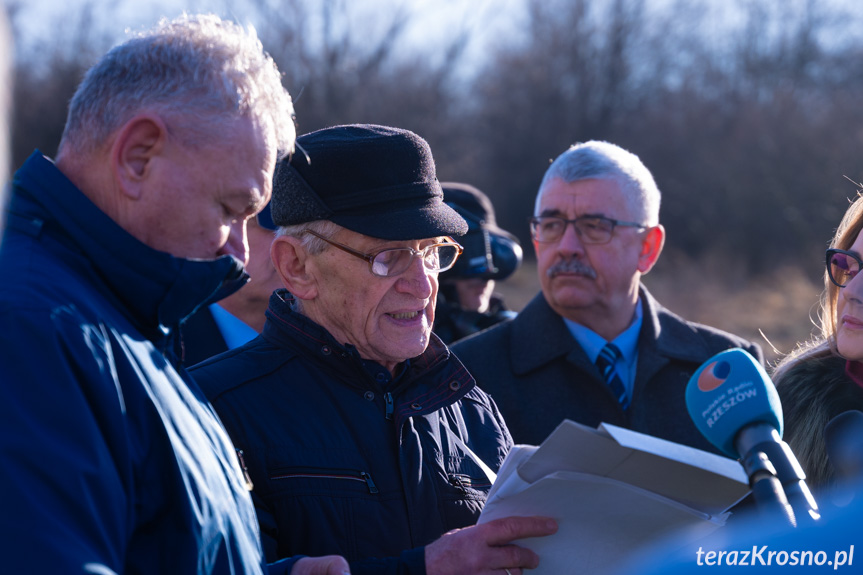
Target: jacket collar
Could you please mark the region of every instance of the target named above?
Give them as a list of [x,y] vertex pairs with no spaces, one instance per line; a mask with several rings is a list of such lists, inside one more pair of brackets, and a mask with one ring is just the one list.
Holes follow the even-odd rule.
[[[292,304],[293,297],[286,289],[280,289],[271,294],[263,336],[280,347],[298,351],[325,370],[338,374],[346,383],[367,389],[378,387],[373,373],[376,365],[383,372],[383,367],[371,361],[362,359],[353,344],[339,342],[323,327],[294,310]],[[460,399],[476,386],[475,380],[461,363],[438,337],[432,334],[430,343],[422,354],[409,360],[406,372],[400,375],[397,383],[391,391],[396,400],[395,419],[398,426],[408,416],[425,415]]]
[[[518,375],[523,375],[555,360],[562,357],[585,370],[595,369],[586,354],[571,335],[563,320],[549,305],[541,292],[514,318],[512,326],[513,333],[509,351],[514,372]],[[700,338],[693,338],[693,330],[684,320],[662,307],[643,285],[638,288],[644,314],[638,349],[639,360],[636,386],[641,381],[646,381],[673,359],[697,363],[701,363],[710,357],[710,351]]]
[[214,260],[190,260],[175,257],[149,247],[129,234],[95,205],[47,158],[36,150],[16,174],[14,182],[15,192],[9,216],[18,220],[17,229],[36,235],[45,234],[61,244],[62,248],[79,254],[104,286],[103,293],[149,337],[156,331],[166,335],[201,305],[224,297],[240,288],[248,279],[241,262],[232,256],[224,256]]
[[696,333],[690,323],[665,308],[655,300],[642,284],[640,291],[644,312],[644,320],[639,341],[639,360],[635,384],[636,389],[649,380],[672,360],[697,364],[703,363],[715,353],[707,344],[703,337],[695,337]]
[[563,356],[577,364],[590,364],[588,359],[567,328],[563,320],[548,304],[542,292],[539,292],[512,321],[512,336],[508,352],[511,358],[514,374],[523,375],[541,367]]

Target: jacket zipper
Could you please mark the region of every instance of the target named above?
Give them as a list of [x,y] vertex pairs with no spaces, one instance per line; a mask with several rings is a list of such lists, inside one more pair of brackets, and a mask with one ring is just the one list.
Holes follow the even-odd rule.
[[242,449],[236,449],[236,451],[245,482],[247,491],[252,491],[254,486],[243,457],[244,453]]
[[339,469],[305,468],[295,468],[288,472],[271,476],[270,480],[278,480],[296,478],[337,479],[343,479],[355,481],[361,481],[365,483],[370,494],[375,494],[379,492],[371,476],[368,472],[364,471]]
[[475,479],[465,474],[454,473],[449,475],[450,484],[464,491],[468,488],[479,489],[489,488],[491,485],[487,479]]
[[391,392],[387,391],[384,395],[386,406],[385,416],[386,420],[393,420],[393,415],[394,409],[393,398]]

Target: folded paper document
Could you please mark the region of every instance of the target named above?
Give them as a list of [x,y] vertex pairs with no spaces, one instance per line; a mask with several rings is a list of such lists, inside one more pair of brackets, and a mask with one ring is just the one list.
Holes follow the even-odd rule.
[[724,525],[728,509],[748,493],[747,477],[737,461],[604,423],[594,429],[566,420],[539,446],[515,446],[504,462],[490,491],[480,523],[507,516],[545,515],[558,519],[559,531],[551,537],[520,540],[518,544],[531,548],[540,556],[540,565],[533,575],[573,573],[610,574],[633,552],[674,532],[682,545],[705,536]]

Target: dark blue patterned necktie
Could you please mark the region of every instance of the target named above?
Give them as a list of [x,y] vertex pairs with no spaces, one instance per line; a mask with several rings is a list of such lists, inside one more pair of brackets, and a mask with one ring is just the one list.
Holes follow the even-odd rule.
[[621,405],[624,410],[628,408],[629,401],[622,381],[615,370],[615,363],[622,355],[619,349],[613,343],[608,343],[601,351],[596,360],[596,364],[613,394]]

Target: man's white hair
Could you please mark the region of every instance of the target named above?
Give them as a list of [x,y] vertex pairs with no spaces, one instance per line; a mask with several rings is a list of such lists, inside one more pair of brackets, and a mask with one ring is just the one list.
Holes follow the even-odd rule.
[[60,150],[94,151],[133,116],[145,109],[161,114],[186,143],[193,144],[221,137],[223,128],[239,117],[251,117],[274,132],[280,158],[293,151],[296,136],[291,97],[282,85],[281,76],[272,58],[265,53],[253,27],[246,28],[213,15],[184,15],[174,20],[162,19],[154,28],[138,34],[112,49],[88,71],[71,101]]
[[539,215],[542,195],[546,183],[550,180],[556,178],[568,183],[591,179],[611,180],[617,182],[627,198],[630,209],[639,222],[648,226],[658,225],[661,195],[652,175],[636,155],[616,145],[603,141],[589,141],[574,145],[557,157],[547,170],[540,185],[536,200],[534,215]]

